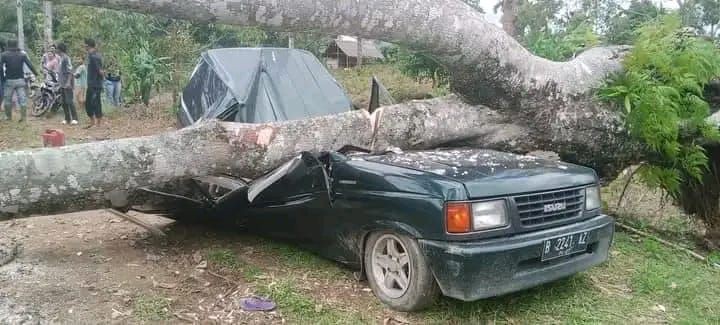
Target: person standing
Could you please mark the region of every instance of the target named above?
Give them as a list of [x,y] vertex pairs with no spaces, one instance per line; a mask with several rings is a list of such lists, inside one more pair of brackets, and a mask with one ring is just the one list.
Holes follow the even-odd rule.
[[92,39],[89,38],[85,40],[85,44],[87,52],[87,87],[88,85],[86,96],[86,111],[91,120],[91,123],[88,128],[101,125],[102,117],[102,104],[101,95],[104,82],[104,74],[102,66],[102,57],[98,52],[96,46],[96,42]]
[[61,91],[61,96],[64,113],[64,117],[63,124],[78,125],[77,114],[73,99],[74,77],[71,60],[67,53],[67,47],[64,43],[60,43],[56,46],[59,53],[60,66],[58,80]]
[[60,72],[60,59],[56,52],[58,51],[55,45],[51,45],[48,52],[44,54],[41,60],[43,68],[55,74],[54,78],[58,78],[57,74]]
[[7,120],[12,120],[13,96],[17,96],[17,101],[20,107],[20,112],[21,116],[19,122],[25,121],[27,113],[27,105],[26,90],[27,86],[24,73],[24,67],[27,66],[35,76],[37,73],[26,54],[18,48],[18,44],[16,40],[10,40],[8,43],[8,50],[4,52],[0,55],[0,72],[4,86],[5,103],[4,107]]
[[76,80],[75,85],[75,97],[80,109],[85,109],[85,101],[87,86],[87,66],[83,57],[79,57],[79,64],[74,72],[74,76]]
[[108,99],[113,106],[118,107],[122,104],[122,98],[121,91],[122,89],[121,74],[118,69],[112,69],[118,72],[113,73],[112,71],[108,73],[106,78],[108,83],[107,87],[108,95],[107,93]]

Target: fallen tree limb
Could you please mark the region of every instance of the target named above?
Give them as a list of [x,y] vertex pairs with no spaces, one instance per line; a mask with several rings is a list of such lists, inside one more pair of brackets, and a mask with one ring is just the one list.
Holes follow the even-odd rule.
[[616,220],[616,225],[621,228],[625,230],[641,236],[645,237],[669,247],[686,253],[696,259],[703,262],[707,262],[707,258],[689,249],[663,239],[651,234],[629,226],[617,221]]
[[254,125],[209,121],[190,128],[154,136],[107,141],[56,148],[10,152],[0,152],[0,177],[2,184],[0,191],[0,219],[35,214],[51,214],[105,208],[123,208],[142,198],[135,189],[195,177],[222,173],[256,177],[281,164],[302,151],[330,150],[347,144],[368,147],[372,136],[369,114],[363,110],[344,114],[299,121]]
[[153,225],[147,223],[139,218],[127,214],[122,212],[115,209],[107,209],[108,212],[124,219],[143,228],[147,230],[152,234],[157,237],[165,237],[166,235],[161,229]]

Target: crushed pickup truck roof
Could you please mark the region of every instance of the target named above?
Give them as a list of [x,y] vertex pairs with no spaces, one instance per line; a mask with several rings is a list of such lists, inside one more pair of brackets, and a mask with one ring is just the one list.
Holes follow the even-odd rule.
[[188,122],[192,123],[200,119],[216,118],[221,120],[248,123],[261,123],[308,118],[345,112],[351,110],[353,104],[342,87],[317,59],[309,52],[295,49],[273,48],[229,48],[209,50],[203,53],[183,93],[182,103],[184,111],[191,117]]

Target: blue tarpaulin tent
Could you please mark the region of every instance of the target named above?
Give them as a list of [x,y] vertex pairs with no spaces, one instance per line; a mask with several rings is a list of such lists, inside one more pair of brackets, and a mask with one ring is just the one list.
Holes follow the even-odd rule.
[[311,53],[302,50],[281,48],[230,48],[210,50],[204,53],[191,76],[190,80],[182,95],[179,119],[182,126],[190,125],[202,119],[216,119],[248,123],[260,123],[301,119],[350,111],[353,105],[344,90],[322,64]]

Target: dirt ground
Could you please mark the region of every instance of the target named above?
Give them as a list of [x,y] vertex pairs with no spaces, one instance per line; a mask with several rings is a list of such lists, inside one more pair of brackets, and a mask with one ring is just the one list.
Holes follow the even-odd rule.
[[[93,211],[73,214],[16,220],[0,223],[3,244],[15,243],[19,245],[13,260],[0,267],[0,324],[25,324],[46,323],[93,324],[99,321],[111,323],[162,322],[267,324],[287,322],[282,308],[270,313],[242,311],[239,305],[241,298],[257,295],[274,282],[295,279],[311,286],[295,288],[329,305],[353,313],[363,309],[374,309],[380,323],[387,317],[374,301],[366,286],[354,280],[349,270],[340,269],[340,276],[320,275],[316,278],[305,269],[275,260],[277,254],[269,254],[267,241],[250,236],[196,225],[174,224],[171,220],[148,215],[140,215],[146,222],[167,228],[167,237],[153,237],[144,229],[105,211]],[[244,265],[252,265],[255,273],[242,276],[223,267],[223,261],[208,256],[219,250],[237,253]]]

